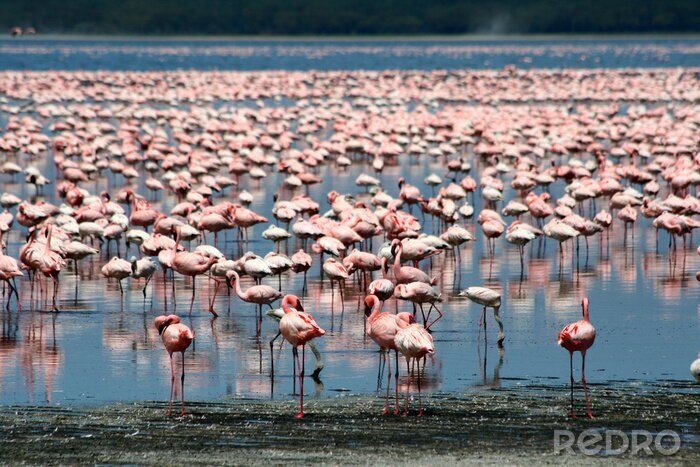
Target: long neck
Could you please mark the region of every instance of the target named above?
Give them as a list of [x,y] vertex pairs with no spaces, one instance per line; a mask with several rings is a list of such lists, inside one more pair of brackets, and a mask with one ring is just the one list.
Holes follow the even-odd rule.
[[583,310],[583,317],[584,321],[590,322],[589,317],[588,302],[584,302],[582,306]]
[[237,294],[239,297],[243,297],[245,295],[240,286],[240,278],[238,274],[234,271],[232,271],[233,273],[235,283],[234,284],[235,290]]
[[177,229],[176,238],[176,242],[174,248],[174,253],[177,253],[180,245],[181,233],[181,229],[179,228]]
[[382,278],[385,279],[386,279],[386,267],[387,261],[386,257],[382,257],[381,260],[381,268]]
[[289,313],[293,311],[290,305],[290,296],[285,296],[282,302],[282,308],[285,314]]
[[394,274],[396,275],[400,269],[401,265],[401,261],[402,247],[400,243],[399,243],[397,247],[397,252],[395,256],[394,263]]
[[380,312],[381,305],[379,300],[375,299],[373,301],[373,305],[371,313],[369,317],[368,318],[369,321],[374,321],[372,320],[376,319]]
[[46,254],[48,254],[50,251],[50,247],[52,232],[52,227],[50,226],[48,226],[48,233],[45,249]]

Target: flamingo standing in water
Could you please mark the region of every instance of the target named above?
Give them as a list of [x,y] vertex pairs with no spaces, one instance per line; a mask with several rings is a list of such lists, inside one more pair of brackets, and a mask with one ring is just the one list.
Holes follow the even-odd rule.
[[230,270],[226,272],[226,279],[228,287],[235,287],[236,293],[241,300],[258,305],[258,309],[256,315],[257,332],[260,333],[260,325],[262,318],[262,306],[267,305],[272,309],[271,304],[280,298],[282,295],[279,291],[267,285],[257,285],[250,287],[244,292],[240,286],[240,278],[236,271]]
[[381,312],[381,301],[376,295],[370,295],[365,298],[365,313],[367,317],[367,334],[380,348],[383,353],[388,366],[387,375],[387,387],[385,407],[381,414],[387,414],[389,411],[389,398],[391,371],[391,360],[390,351],[394,349],[395,355],[395,364],[396,368],[395,375],[395,415],[399,413],[398,396],[398,351],[395,344],[394,338],[399,330],[413,323],[413,317],[411,313],[403,312],[395,315],[387,312]]
[[0,281],[5,281],[9,287],[9,291],[7,300],[6,309],[9,310],[11,297],[13,292],[15,294],[19,311],[21,311],[21,305],[17,289],[16,284],[13,285],[14,277],[19,277],[23,275],[16,260],[13,258],[4,254],[1,247],[0,250]]
[[424,327],[420,324],[414,323],[399,330],[396,334],[394,340],[396,348],[406,359],[407,364],[408,380],[405,407],[403,417],[408,415],[410,385],[411,377],[411,369],[410,364],[412,359],[417,364],[418,370],[419,411],[418,416],[423,416],[421,389],[421,377],[420,360],[428,354],[434,354],[435,350],[432,337]]
[[[283,336],[292,346],[297,368],[300,387],[300,411],[294,418],[304,418],[303,403],[303,399],[304,391],[303,387],[304,369],[305,347],[306,343],[313,339],[324,335],[326,331],[319,327],[311,315],[305,312],[300,300],[296,295],[286,295],[282,301],[282,307],[285,314],[279,322],[279,329]],[[298,352],[298,345],[302,345],[302,356],[300,363]]]
[[576,418],[573,406],[573,386],[574,382],[573,373],[573,353],[577,351],[581,352],[582,358],[582,377],[581,381],[583,386],[587,408],[587,417],[593,418],[591,411],[590,406],[585,379],[585,361],[586,351],[593,345],[596,335],[596,331],[589,319],[589,302],[588,298],[584,297],[581,302],[583,315],[583,319],[567,325],[558,335],[557,344],[569,351],[570,355],[570,382],[571,386],[570,407],[570,414],[571,418]]
[[185,325],[180,322],[180,318],[176,315],[163,315],[155,318],[155,326],[161,336],[164,345],[170,356],[171,368],[171,383],[168,416],[171,416],[173,393],[175,377],[172,354],[179,351],[182,355],[181,392],[182,402],[181,415],[185,415],[184,394],[185,365],[184,354],[194,339],[194,333]]
[[[192,277],[192,295],[190,309],[189,313],[191,314],[195,297],[195,279],[197,275],[201,275],[206,273],[215,262],[219,261],[214,257],[208,257],[198,253],[185,251],[177,252],[180,244],[181,230],[178,226],[176,229],[177,235],[176,241],[174,249],[175,253],[172,259],[172,269],[180,274]],[[216,317],[219,315],[213,310],[213,302],[210,306],[209,311]]]
[[499,347],[503,347],[504,336],[503,325],[499,315],[499,312],[501,304],[501,295],[497,292],[491,289],[484,287],[475,287],[477,286],[467,288],[458,295],[465,296],[474,302],[483,306],[482,312],[478,326],[481,327],[482,319],[486,338],[486,308],[490,307],[494,309],[494,317],[499,327],[499,333],[497,342]]

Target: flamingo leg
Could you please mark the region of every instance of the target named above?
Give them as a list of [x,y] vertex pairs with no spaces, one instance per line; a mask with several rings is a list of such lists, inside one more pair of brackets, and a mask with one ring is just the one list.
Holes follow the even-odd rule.
[[[418,370],[418,382],[419,404],[419,409],[418,416],[421,417],[423,416],[422,400],[421,389],[421,372],[420,368],[421,368],[419,359],[416,359]],[[425,366],[425,361],[423,365]]]
[[398,385],[399,373],[398,354],[398,350],[395,350],[395,373],[394,377],[395,381],[395,406],[394,415],[397,415],[399,412],[399,400]]
[[[434,308],[437,312],[439,316],[432,321],[427,327],[426,325],[426,330],[429,330],[432,325],[433,325],[443,317],[443,315],[439,308],[433,304],[431,304],[431,309],[433,309]],[[430,315],[430,311],[429,309],[429,313]]]
[[274,341],[281,335],[281,331],[279,331],[273,339],[269,341],[270,350],[271,354],[271,378],[274,378],[274,358],[273,349]]
[[297,354],[297,365],[300,369],[299,373],[300,397],[300,412],[294,417],[299,419],[304,417],[303,405],[304,391],[303,386],[304,380],[303,382],[304,375],[305,345],[302,345],[302,353],[301,364],[299,361],[298,351]]
[[195,282],[196,276],[192,276],[192,292],[191,303],[189,313],[190,317],[192,312],[192,311],[195,298],[195,290],[196,290],[195,286]]
[[53,311],[59,311],[59,310],[56,304],[56,300],[58,288],[58,279],[54,277],[53,280],[53,296],[52,300],[53,304]]
[[585,358],[586,354],[584,350],[582,353],[582,383],[584,390],[585,397],[587,409],[587,416],[592,419],[594,418],[591,412],[589,399],[585,378]]
[[182,363],[181,384],[181,397],[182,395],[181,404],[181,416],[185,416],[185,400],[184,391],[185,369],[185,354],[183,350],[182,355]]
[[149,276],[146,280],[146,281],[142,292],[145,300],[146,297],[146,290],[150,281],[152,277],[153,276]]
[[388,369],[387,370],[387,379],[386,398],[384,410],[382,411],[382,415],[389,414],[389,395],[390,391],[391,373],[391,362],[390,351],[388,348],[384,355],[387,362]]
[[575,420],[576,416],[574,412],[573,397],[573,387],[574,383],[573,372],[573,352],[570,352],[570,417]]
[[210,303],[209,311],[215,316],[213,317],[218,317],[218,315],[215,311],[214,309],[214,305],[218,292],[221,283],[222,282],[212,278],[216,284],[215,287],[214,295]]
[[408,358],[406,359],[407,369],[407,376],[408,378],[406,394],[405,405],[404,413],[401,415],[404,416],[404,417],[408,415],[409,400],[410,388],[411,376],[410,359]]
[[168,416],[171,416],[172,403],[174,386],[175,377],[174,370],[174,366],[173,362],[172,353],[170,354],[171,372],[171,382],[170,395],[168,412]]

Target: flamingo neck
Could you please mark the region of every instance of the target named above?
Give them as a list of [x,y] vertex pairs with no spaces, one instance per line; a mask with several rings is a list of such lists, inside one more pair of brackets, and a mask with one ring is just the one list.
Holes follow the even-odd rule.
[[45,248],[45,252],[48,254],[50,251],[50,246],[52,234],[52,227],[50,226],[48,226],[48,234],[46,243]]
[[588,303],[586,302],[584,302],[582,306],[583,310],[583,317],[584,321],[589,322],[590,322],[589,315]]
[[181,234],[181,229],[179,228],[178,227],[176,237],[176,241],[173,251],[174,249],[174,253],[177,254],[179,246],[180,246]]
[[387,259],[384,257],[382,257],[381,260],[381,268],[382,278],[385,279],[386,279],[386,269]]
[[293,311],[290,305],[291,296],[287,295],[288,296],[285,296],[282,302],[282,308],[285,314],[289,313]]
[[236,293],[239,297],[239,298],[243,298],[245,295],[240,286],[240,278],[238,274],[234,271],[232,271],[233,273],[234,281],[234,285]]
[[380,312],[380,301],[374,298],[373,303],[372,310],[370,316],[368,317],[368,321],[373,321],[376,319]]
[[401,265],[402,246],[400,242],[397,246],[397,252],[394,259],[394,274],[396,275],[400,269]]

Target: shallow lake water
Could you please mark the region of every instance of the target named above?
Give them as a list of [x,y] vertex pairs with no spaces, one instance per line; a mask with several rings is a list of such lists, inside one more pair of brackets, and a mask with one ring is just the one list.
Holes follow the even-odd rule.
[[[476,234],[476,241],[461,247],[459,263],[451,251],[423,262],[421,267],[439,278],[444,317],[433,330],[437,354],[427,361],[425,391],[458,392],[474,386],[561,385],[568,382],[568,353],[555,344],[558,330],[581,317],[580,297],[589,296],[591,319],[599,334],[587,357],[587,378],[595,393],[596,385],[643,384],[690,379],[688,367],[697,354],[700,332],[700,288],[694,276],[700,265],[696,236],[673,257],[668,251],[668,237],[662,232],[657,246],[651,220],[641,217],[627,233],[617,221],[608,236],[592,238],[588,250],[582,239],[577,255],[567,242],[561,265],[557,244],[551,240],[534,242],[526,248],[525,269],[521,275],[519,250],[498,238],[494,255],[489,254],[481,229],[473,218],[463,224]],[[142,297],[143,283],[126,279],[123,299],[116,282],[103,279],[99,268],[117,252],[113,243],[109,252],[105,243],[100,254],[60,273],[59,313],[52,313],[43,301],[31,300],[29,282],[18,280],[23,309],[0,310],[0,404],[98,404],[114,401],[161,400],[168,397],[170,363],[152,321],[166,309],[163,300],[166,285],[159,271]],[[366,69],[501,68],[507,64],[529,67],[676,67],[698,62],[700,40],[684,40],[447,43],[433,42],[269,42],[49,41],[37,39],[25,41],[0,40],[0,69],[63,69]],[[196,340],[186,355],[188,400],[215,401],[231,397],[290,399],[294,391],[290,346],[274,346],[275,378],[271,378],[269,341],[277,332],[277,323],[265,316],[261,336],[256,338],[255,307],[223,292],[216,300],[217,320],[207,312],[207,301],[214,288],[207,279],[197,278],[194,312],[187,317],[193,281],[175,276],[175,304],[169,301],[167,312],[176,312],[195,330]],[[348,281],[343,304],[327,280],[321,280],[319,256],[315,254],[304,292],[302,275],[282,274],[281,291],[297,294],[327,334],[317,342],[326,364],[318,382],[307,381],[308,397],[333,397],[341,393],[370,394],[377,391],[378,353],[376,345],[363,335],[364,315],[358,307],[361,298],[358,284]],[[496,347],[496,325],[489,314],[487,343],[477,337],[480,307],[457,294],[471,285],[484,285],[501,291],[506,340],[502,352]],[[428,191],[422,180],[432,172],[444,175],[444,160],[404,155],[377,176],[391,196],[398,196],[398,177]],[[324,182],[309,188],[309,194],[327,210],[326,194],[332,189],[369,201],[370,196],[353,183],[358,174],[373,170],[368,162],[357,162],[343,170],[325,164],[318,171]],[[256,199],[250,208],[272,219],[270,212],[283,175],[272,171],[262,183],[243,178],[237,190],[248,189]],[[219,247],[230,258],[250,249],[263,256],[275,246],[259,236],[267,225],[253,227],[248,245],[241,245],[234,232],[219,237]],[[156,208],[168,212],[177,201],[171,193],[149,194],[142,178],[132,183]],[[34,188],[9,175],[0,175],[0,190],[33,197]],[[125,179],[109,175],[84,185],[92,193],[124,186]],[[27,230],[15,227],[7,239],[9,254],[16,257]],[[35,165],[55,182],[57,168],[45,157]],[[54,185],[47,186],[43,199],[58,203]],[[293,237],[281,249],[290,255],[300,247]],[[553,198],[563,195],[564,184],[559,181],[550,188]],[[389,300],[385,309],[409,310],[409,305]],[[470,175],[477,180],[483,167],[475,158]],[[438,225],[428,219],[423,223],[426,233],[438,232]],[[477,214],[484,204],[478,191],[472,201]],[[505,201],[515,197],[506,174]],[[375,253],[383,238],[379,235],[373,242]],[[307,368],[313,366],[313,356],[307,351]],[[267,278],[264,283],[277,286],[277,278]],[[244,290],[253,282],[243,278]],[[52,120],[41,120],[47,130]],[[238,194],[229,188],[223,196]],[[280,188],[283,197],[293,193]],[[8,114],[0,116],[3,126]]]

